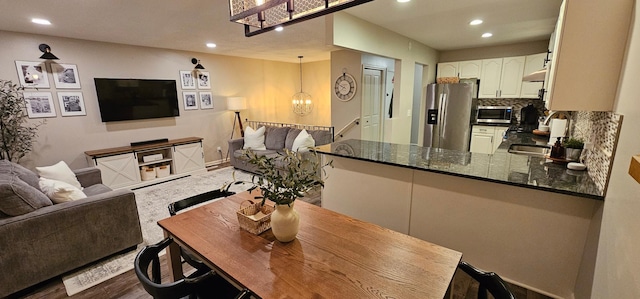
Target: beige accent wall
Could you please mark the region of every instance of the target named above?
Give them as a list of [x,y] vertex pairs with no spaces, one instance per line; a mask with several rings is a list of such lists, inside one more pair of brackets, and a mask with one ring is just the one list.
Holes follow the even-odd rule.
[[529,55],[547,52],[549,44],[549,39],[544,40],[504,45],[487,47],[473,48],[456,50],[442,51],[440,53],[440,60],[437,62],[448,62],[469,60],[484,59]]
[[640,153],[640,138],[638,138],[638,128],[640,128],[640,103],[638,99],[640,88],[638,81],[640,77],[640,13],[636,7],[633,16],[625,58],[621,75],[614,112],[625,116],[621,130],[607,193],[602,214],[602,226],[595,229],[595,233],[599,235],[598,245],[592,257],[596,257],[593,278],[589,277],[582,280],[576,291],[576,298],[640,298],[640,238],[638,234],[640,227],[640,185],[628,173],[631,157]]
[[[234,114],[226,109],[226,96],[246,96],[250,109],[241,112],[242,118],[276,122],[290,122],[325,125],[330,124],[330,105],[328,92],[330,61],[303,63],[303,76],[304,90],[314,96],[315,106],[313,114],[303,117],[295,116],[291,109],[291,96],[300,89],[299,63],[286,63],[191,52],[152,48],[0,31],[0,39],[3,45],[0,49],[0,78],[19,82],[14,60],[40,61],[39,43],[49,44],[54,54],[60,58],[57,62],[77,65],[81,87],[87,112],[87,116],[61,117],[57,97],[54,81],[50,78],[51,88],[39,90],[52,92],[58,117],[46,118],[46,124],[42,126],[32,154],[21,163],[29,167],[48,165],[64,160],[73,168],[87,167],[84,151],[128,145],[132,142],[163,138],[172,139],[191,136],[204,137],[205,161],[211,162],[222,159],[216,148],[221,146],[224,157],[227,150],[227,141],[231,136]],[[180,109],[180,117],[170,118],[103,123],[100,118],[93,77],[123,78],[172,79],[177,80]],[[211,89],[214,99],[214,109],[185,111],[182,103],[179,76],[179,70],[192,70],[193,66],[189,60],[195,56],[211,75]],[[240,137],[237,130],[234,137]]]
[[[414,68],[416,63],[430,66],[427,81],[435,82],[435,66],[438,60],[438,52],[434,49],[415,41],[378,26],[342,12],[332,14],[333,25],[331,37],[333,45],[343,47],[357,52],[366,53],[397,59],[395,78],[397,88],[394,95],[394,102],[398,101],[397,116],[388,121],[393,129],[389,141],[395,143],[409,144],[411,135],[411,117],[410,113],[413,103]],[[341,128],[354,118],[360,115],[360,106],[353,110],[345,105],[345,109],[341,109],[343,115],[332,118],[333,125],[337,128]],[[334,61],[332,54],[332,81],[340,73],[345,66],[350,66],[349,72],[355,72],[353,68],[356,62],[345,60],[341,62]],[[337,97],[332,95],[332,104],[339,105]],[[361,70],[361,59],[358,55],[357,61]],[[355,79],[360,83],[362,79],[361,74]],[[351,117],[342,117],[349,114]],[[354,54],[352,59],[357,59]],[[361,97],[359,93],[355,97]]]

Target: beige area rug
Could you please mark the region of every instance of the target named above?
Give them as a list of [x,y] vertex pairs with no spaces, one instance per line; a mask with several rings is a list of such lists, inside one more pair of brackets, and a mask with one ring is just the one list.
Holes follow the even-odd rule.
[[[143,236],[143,243],[138,245],[138,249],[124,254],[114,256],[108,259],[63,276],[63,281],[68,295],[71,296],[107,280],[132,269],[134,260],[137,253],[143,246],[160,242],[163,238],[162,229],[157,225],[157,221],[169,217],[169,213],[167,208],[170,203],[176,201],[199,194],[221,188],[224,184],[232,181],[235,172],[235,179],[249,181],[252,175],[242,171],[235,170],[231,166],[203,174],[195,175],[135,190],[136,199]],[[230,190],[236,192],[247,190],[248,185],[233,185]]]

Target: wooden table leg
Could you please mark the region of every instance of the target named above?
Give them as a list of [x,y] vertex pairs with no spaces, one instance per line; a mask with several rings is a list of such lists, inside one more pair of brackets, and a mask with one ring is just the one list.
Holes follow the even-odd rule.
[[[174,282],[181,279],[185,277],[182,270],[182,266],[180,252],[180,248],[178,244],[174,240],[166,249],[166,253],[168,268],[171,274]],[[165,238],[170,237],[170,236],[165,230],[164,233]]]

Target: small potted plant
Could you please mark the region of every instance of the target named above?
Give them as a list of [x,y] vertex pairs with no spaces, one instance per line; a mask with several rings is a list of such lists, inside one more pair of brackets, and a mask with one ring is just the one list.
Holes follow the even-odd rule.
[[582,153],[582,151],[584,147],[584,141],[581,139],[572,137],[565,141],[563,146],[566,148],[566,159],[569,160],[573,161],[577,161],[579,160]]
[[[275,210],[271,215],[271,227],[274,235],[280,242],[289,242],[296,238],[299,226],[299,216],[293,207],[296,199],[305,196],[305,193],[315,188],[324,188],[324,182],[322,178],[325,166],[332,166],[331,161],[322,165],[320,157],[314,150],[307,152],[294,152],[286,149],[283,155],[275,156],[260,156],[249,150],[244,152],[247,162],[257,166],[257,174],[253,176],[251,182],[237,181],[227,185],[223,189],[227,189],[233,184],[250,183],[254,185],[247,191],[261,189],[261,195],[254,198],[262,200],[262,206],[267,199],[275,203]],[[279,164],[287,165],[286,170],[280,169]]]

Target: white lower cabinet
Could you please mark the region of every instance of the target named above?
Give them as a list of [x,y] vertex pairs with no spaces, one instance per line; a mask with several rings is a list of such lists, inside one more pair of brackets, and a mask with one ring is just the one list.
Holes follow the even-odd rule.
[[173,147],[173,160],[176,173],[183,173],[187,172],[201,169],[205,168],[204,154],[201,143],[192,143],[190,144],[177,145]]
[[132,152],[123,154],[101,157],[95,159],[95,164],[101,171],[102,180],[104,184],[114,189],[136,184],[141,181],[140,174],[135,153]]
[[506,127],[492,126],[474,125],[472,128],[472,132],[470,146],[470,152],[479,153],[489,154],[493,154],[498,148],[502,141],[502,137],[507,129]]

